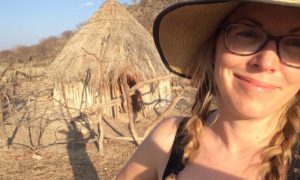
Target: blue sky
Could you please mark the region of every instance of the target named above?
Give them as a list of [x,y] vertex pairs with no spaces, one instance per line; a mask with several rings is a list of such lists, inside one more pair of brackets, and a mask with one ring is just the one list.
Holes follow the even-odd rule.
[[[63,31],[76,29],[77,25],[85,21],[100,7],[104,0],[0,0],[0,50],[11,49],[19,45],[24,45],[29,46],[37,43],[41,40],[50,36],[59,36]],[[130,4],[132,0],[119,0],[120,3]]]

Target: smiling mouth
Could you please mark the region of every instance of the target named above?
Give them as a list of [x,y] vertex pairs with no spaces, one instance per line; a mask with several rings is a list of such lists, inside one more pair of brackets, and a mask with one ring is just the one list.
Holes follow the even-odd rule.
[[260,90],[273,90],[278,88],[279,87],[272,84],[268,83],[267,83],[263,81],[258,80],[248,77],[236,74],[234,74],[234,75],[242,84],[247,86],[247,87],[251,86],[255,88],[258,88]]

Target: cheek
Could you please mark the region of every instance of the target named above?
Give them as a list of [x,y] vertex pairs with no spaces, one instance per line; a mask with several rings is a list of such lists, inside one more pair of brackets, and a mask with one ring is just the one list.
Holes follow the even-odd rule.
[[226,49],[223,42],[223,36],[219,36],[217,39],[216,43],[215,52],[215,58],[214,62],[215,64],[215,68],[221,67],[220,66],[220,65],[222,62],[223,57],[225,52],[226,52]]
[[231,75],[234,69],[239,69],[237,68],[239,65],[239,61],[236,56],[228,51],[225,46],[223,40],[223,36],[222,36],[218,38],[216,45],[215,59],[214,74],[218,86],[221,84],[225,83],[232,75]]
[[215,60],[215,68],[214,70],[215,76],[217,79],[220,78],[220,74],[223,72],[221,72],[224,67],[228,66],[225,60],[224,61],[226,50],[226,49],[223,42],[223,36],[219,36],[219,38],[218,38],[216,43]]
[[223,69],[232,69],[241,66],[242,62],[243,64],[242,57],[240,56],[235,55],[228,51],[226,47],[225,48],[224,38],[223,36],[219,36],[219,37],[216,44],[215,61],[215,68],[220,70]]
[[218,38],[218,40],[216,44],[215,61],[214,71],[214,75],[219,95],[224,93],[225,92],[226,92],[230,85],[230,80],[232,76],[231,69],[233,69],[235,65],[234,62],[234,58],[232,57],[231,56],[225,47],[223,41],[222,37],[220,38]]
[[292,90],[293,88],[295,92],[298,93],[299,93],[300,87],[300,69],[290,68],[291,67],[282,66],[281,71],[282,73],[287,86],[291,87]]
[[216,44],[215,58],[214,63],[214,75],[216,83],[217,86],[219,91],[222,91],[222,87],[221,89],[220,84],[222,81],[221,79],[222,75],[222,70],[223,64],[222,60],[223,58],[224,50],[220,42],[220,37],[219,37]]

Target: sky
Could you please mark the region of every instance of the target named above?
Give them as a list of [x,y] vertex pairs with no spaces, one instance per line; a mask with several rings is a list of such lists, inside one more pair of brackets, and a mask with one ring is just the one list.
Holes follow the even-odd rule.
[[[39,43],[39,41],[51,36],[58,36],[63,32],[67,30],[75,30],[78,25],[88,20],[91,15],[101,6],[104,0],[0,0],[0,50],[12,49],[18,46],[28,46]],[[117,0],[123,4],[130,4],[132,0]]]

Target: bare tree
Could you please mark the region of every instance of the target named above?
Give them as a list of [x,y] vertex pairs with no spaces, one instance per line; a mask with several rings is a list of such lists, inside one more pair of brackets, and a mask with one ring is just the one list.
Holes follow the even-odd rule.
[[63,31],[65,32],[61,33],[61,37],[66,39],[70,39],[73,35],[74,34],[73,31],[69,30],[66,30],[68,31]]

